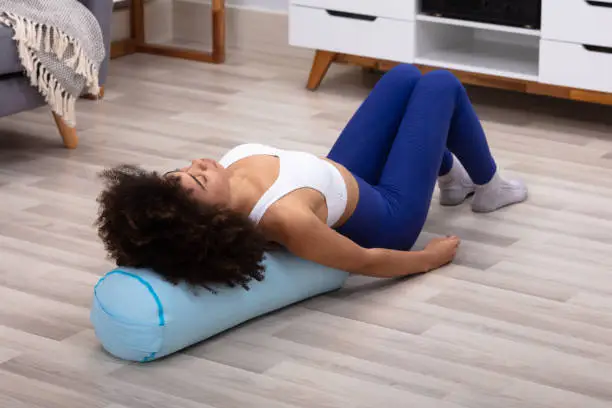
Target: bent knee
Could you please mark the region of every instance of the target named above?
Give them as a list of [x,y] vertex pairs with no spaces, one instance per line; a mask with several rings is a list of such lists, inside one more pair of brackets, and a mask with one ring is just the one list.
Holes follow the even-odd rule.
[[398,64],[387,72],[386,77],[387,75],[408,76],[415,76],[419,77],[422,75],[420,71],[416,66],[409,64]]
[[425,83],[429,86],[434,87],[437,89],[443,90],[451,92],[456,92],[461,89],[464,89],[461,82],[454,74],[447,70],[440,69],[438,70],[432,71],[422,76],[421,82]]
[[418,68],[413,65],[407,64],[401,64],[396,66],[383,75],[382,81],[383,80],[386,82],[392,82],[394,87],[412,87],[420,79],[422,75]]
[[461,84],[458,78],[451,72],[447,70],[443,69],[436,69],[438,70],[431,71],[423,75],[424,80],[426,78],[430,80],[442,83],[455,84]]

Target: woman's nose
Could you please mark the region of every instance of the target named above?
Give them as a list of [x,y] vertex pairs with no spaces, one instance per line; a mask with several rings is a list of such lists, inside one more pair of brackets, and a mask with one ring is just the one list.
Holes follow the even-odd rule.
[[206,170],[208,167],[208,165],[206,161],[201,159],[194,159],[196,160],[192,160],[192,168],[199,170]]

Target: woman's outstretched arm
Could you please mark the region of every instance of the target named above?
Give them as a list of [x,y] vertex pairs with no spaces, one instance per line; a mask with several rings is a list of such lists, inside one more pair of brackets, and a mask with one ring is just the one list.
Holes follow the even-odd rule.
[[271,238],[285,247],[297,256],[333,268],[356,274],[384,278],[392,278],[427,272],[449,263],[454,259],[459,242],[456,237],[433,240],[423,251],[401,251],[378,248],[372,249],[363,248],[344,236],[335,231],[322,222],[311,212],[298,210],[280,215],[276,214],[273,219],[266,223],[266,232]]

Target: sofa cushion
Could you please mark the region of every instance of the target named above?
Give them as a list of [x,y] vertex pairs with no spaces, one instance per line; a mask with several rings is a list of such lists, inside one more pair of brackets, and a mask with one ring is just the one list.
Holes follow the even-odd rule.
[[18,56],[16,44],[12,38],[13,34],[13,30],[1,24],[0,25],[0,75],[3,75],[15,73],[23,71],[23,69]]

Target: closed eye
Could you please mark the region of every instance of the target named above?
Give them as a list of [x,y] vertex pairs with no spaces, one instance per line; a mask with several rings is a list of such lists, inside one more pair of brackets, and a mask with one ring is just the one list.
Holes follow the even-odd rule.
[[[191,174],[187,172],[184,173],[188,174],[203,190],[207,190],[206,189],[204,185],[208,181],[206,177],[202,175],[203,182],[202,182],[197,178]],[[170,174],[174,173],[178,173],[182,172],[179,168],[175,170],[166,172],[164,175],[164,177]]]
[[203,190],[207,190],[206,189],[203,183],[194,176],[188,173],[191,178],[192,176],[192,178]]

